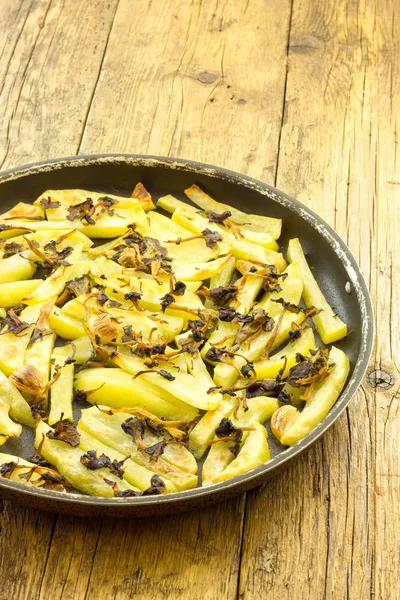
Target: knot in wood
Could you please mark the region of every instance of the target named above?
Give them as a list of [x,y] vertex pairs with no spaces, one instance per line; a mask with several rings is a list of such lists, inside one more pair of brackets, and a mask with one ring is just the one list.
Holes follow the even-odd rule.
[[198,65],[193,68],[193,71],[195,79],[201,83],[206,84],[211,84],[215,82],[218,78],[218,74],[210,72],[209,72],[201,66],[199,65]]
[[197,80],[202,83],[205,84],[210,84],[215,82],[217,78],[217,75],[207,72],[202,72],[204,73],[199,73],[197,76]]
[[378,370],[371,371],[368,375],[367,379],[369,384],[374,388],[387,389],[394,385],[394,378],[388,372],[381,369],[376,369]]

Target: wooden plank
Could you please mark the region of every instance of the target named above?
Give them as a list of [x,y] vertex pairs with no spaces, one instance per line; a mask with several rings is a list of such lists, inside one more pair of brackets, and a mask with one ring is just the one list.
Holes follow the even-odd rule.
[[[11,1],[1,5],[1,13],[7,40],[0,63],[0,164],[1,168],[51,157],[75,154],[78,149],[88,110],[118,1],[86,0],[35,0],[21,3],[21,10],[17,12],[18,3],[11,9]],[[13,15],[17,21],[11,26]]]
[[[135,20],[131,16],[131,3],[122,0],[117,12],[80,150],[82,152],[107,151],[142,152],[177,155],[223,164],[273,180],[276,164],[285,77],[286,49],[291,4],[273,2],[266,6],[261,2],[254,3],[250,11],[246,11],[246,3],[216,4],[212,16],[208,7],[196,1],[190,8],[172,0],[165,4],[137,4]],[[165,598],[236,598],[244,502],[243,497],[219,506],[166,519],[128,523],[111,523],[103,522],[95,554],[86,598],[129,598],[137,595],[142,599]],[[62,541],[54,538],[42,588],[43,599],[54,593],[52,560],[56,561],[61,574],[65,569],[65,561],[61,557]],[[268,72],[247,72],[248,52],[254,52],[269,64]],[[274,23],[280,37],[274,41],[273,29],[265,36],[265,30],[252,31],[255,18],[259,23]],[[239,31],[248,32],[248,45],[238,45]],[[85,565],[75,575],[77,581],[85,580]],[[216,137],[205,136],[203,132],[212,127]],[[265,138],[255,131],[260,125],[265,127]],[[245,157],[240,149],[244,147],[249,149]]]
[[330,432],[303,459],[264,488],[249,494],[244,535],[239,597],[248,600],[258,598],[295,599],[397,598],[398,582],[400,515],[399,461],[397,443],[400,434],[398,361],[399,353],[399,250],[398,225],[400,217],[397,139],[400,100],[398,39],[400,26],[398,4],[394,1],[363,2],[295,0],[293,9],[286,102],[279,157],[277,185],[316,209],[347,240],[369,283],[374,300],[378,329],[375,354],[369,370],[381,369],[393,377],[393,385],[387,389],[370,387],[367,380],[348,410]]
[[128,523],[121,521],[117,523],[104,521],[94,562],[87,594],[88,600],[111,599],[123,600],[137,597],[143,599],[161,598],[183,600],[190,598],[210,600],[217,598],[235,598],[239,571],[240,547],[244,502],[244,497],[213,507],[169,518],[149,519]]
[[179,156],[221,165],[260,177],[270,182],[274,181],[285,78],[287,37],[290,15],[290,0],[263,0],[206,3],[171,0],[161,3],[136,2],[134,19],[131,4],[130,0],[121,0],[81,146],[80,152],[113,151]]
[[[116,0],[107,2],[93,1],[89,2],[37,0],[18,2],[8,0],[0,3],[0,157],[2,168],[51,156],[73,154],[77,151],[80,139],[116,6]],[[0,515],[0,551],[2,570],[0,581],[0,597],[31,600],[39,597],[54,532],[58,535],[57,516],[25,509],[5,502]],[[68,560],[69,553],[75,558],[80,543],[85,545],[85,558],[90,560],[93,538],[97,539],[99,524],[80,524],[76,519],[73,525],[69,524],[76,535],[69,546],[68,528],[62,533],[65,541],[62,551]],[[62,579],[57,579],[57,592],[63,589]],[[79,582],[84,586],[85,576]],[[86,582],[90,572],[88,568]]]
[[[253,2],[214,3],[212,12],[198,0],[190,5],[173,0],[163,3],[136,2],[134,12],[130,1],[121,0],[113,23],[111,10],[116,4],[105,2],[73,3],[53,0],[36,44],[33,35],[30,50],[34,59],[24,61],[26,74],[20,75],[11,88],[19,86],[19,93],[14,95],[5,118],[10,124],[2,138],[9,143],[3,159],[7,165],[52,155],[73,153],[79,148],[81,152],[122,151],[179,155],[222,164],[274,181],[286,70],[286,50],[290,16],[290,1]],[[35,535],[31,528],[20,525],[13,529],[5,522],[3,533],[10,531],[25,554],[26,568],[35,563],[36,580],[22,592],[19,572],[14,567],[15,548],[9,555],[5,593],[10,597],[33,598],[130,598],[134,594],[144,598],[236,598],[244,508],[242,498],[197,512],[171,518],[137,522],[97,522],[48,517],[42,531],[50,530],[39,556],[32,554]],[[106,28],[99,23],[106,6],[111,6]],[[41,132],[55,123],[58,129],[45,140]],[[63,50],[52,59],[53,39],[57,39]],[[21,511],[6,504],[7,515],[20,517]],[[255,70],[248,68],[249,55],[254,56],[259,67]],[[78,140],[78,132],[88,119],[82,144]],[[92,109],[88,111],[94,84],[95,91]],[[30,111],[30,124],[25,122],[26,111]],[[78,11],[91,10],[93,14],[84,15]]]

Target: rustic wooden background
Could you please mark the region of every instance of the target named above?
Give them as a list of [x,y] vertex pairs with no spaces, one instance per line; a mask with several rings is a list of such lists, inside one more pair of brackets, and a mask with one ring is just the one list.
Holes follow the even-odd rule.
[[[129,152],[180,156],[225,166],[271,182],[309,205],[330,222],[349,245],[364,272],[374,298],[378,328],[375,351],[366,382],[346,413],[307,455],[268,485],[230,502],[195,513],[149,521],[91,521],[39,513],[5,503],[0,518],[0,599],[11,600],[188,599],[192,600],[243,599],[399,599],[400,533],[399,397],[400,181],[398,139],[400,128],[400,2],[394,0],[0,0],[0,163],[3,168],[49,157],[96,152]],[[381,379],[372,377],[377,368],[391,375],[387,388]]]

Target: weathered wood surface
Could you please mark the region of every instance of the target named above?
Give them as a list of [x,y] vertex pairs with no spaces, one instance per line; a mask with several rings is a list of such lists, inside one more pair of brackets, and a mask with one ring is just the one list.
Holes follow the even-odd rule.
[[393,377],[391,388],[373,387],[366,381],[355,400],[333,428],[298,463],[264,487],[232,501],[198,512],[164,519],[123,522],[82,520],[42,514],[5,503],[0,518],[0,600],[144,598],[197,599],[400,599],[398,576],[400,561],[399,375],[400,205],[400,161],[397,145],[400,110],[400,4],[395,0],[243,0],[220,1],[68,0],[2,0],[0,7],[0,162],[3,168],[51,156],[116,151],[182,156],[219,164],[275,183],[318,211],[348,243],[362,267],[373,295],[378,326],[376,348],[369,370],[382,369]]

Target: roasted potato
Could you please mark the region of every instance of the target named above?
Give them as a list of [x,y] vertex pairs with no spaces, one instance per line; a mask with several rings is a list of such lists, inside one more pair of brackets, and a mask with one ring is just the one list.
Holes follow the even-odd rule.
[[[325,345],[346,336],[348,328],[332,310],[312,274],[298,239],[290,240],[287,257],[279,243],[282,220],[245,213],[211,198],[195,184],[184,191],[195,207],[168,195],[159,199],[156,207],[150,192],[138,181],[130,197],[78,189],[44,191],[31,206],[22,202],[0,217],[0,445],[21,434],[23,426],[35,428],[35,455],[28,461],[9,454],[0,455],[1,476],[29,485],[106,497],[124,497],[184,491],[200,485],[208,486],[243,473],[270,460],[266,423],[270,420],[271,432],[282,445],[293,445],[320,424],[341,393],[350,371],[349,360],[341,349],[318,346],[312,324]],[[42,467],[44,459],[54,467]]]

